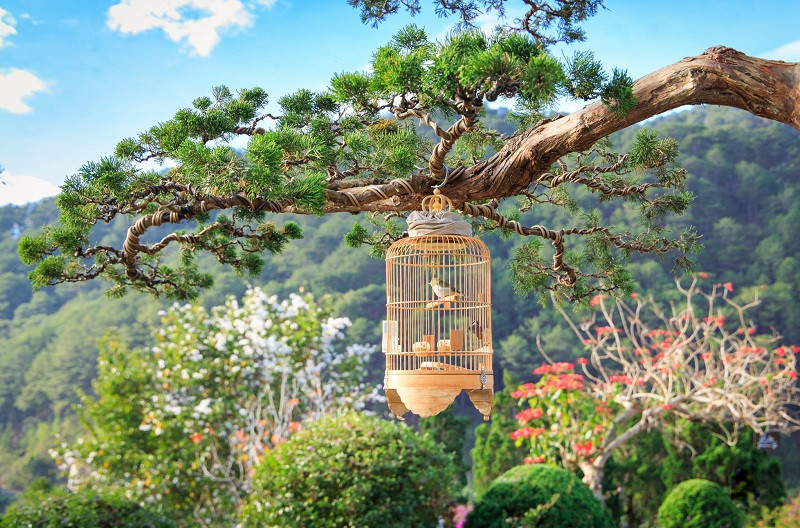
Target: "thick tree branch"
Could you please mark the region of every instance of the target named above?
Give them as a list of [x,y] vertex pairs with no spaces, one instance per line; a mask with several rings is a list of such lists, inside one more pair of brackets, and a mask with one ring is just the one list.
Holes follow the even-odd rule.
[[[637,101],[636,107],[623,116],[617,116],[611,108],[601,102],[596,102],[570,115],[542,122],[533,128],[508,141],[503,149],[489,159],[467,168],[460,167],[451,171],[445,194],[457,203],[481,199],[500,199],[520,194],[542,175],[549,172],[553,163],[565,155],[586,150],[600,139],[634,124],[684,105],[712,104],[740,108],[758,116],[788,124],[800,131],[800,64],[751,57],[733,49],[719,46],[710,48],[700,56],[690,57],[652,73],[636,81],[633,88]],[[413,183],[419,194],[394,196],[391,200],[384,200],[372,193],[359,189],[349,190],[359,198],[360,208],[330,192],[326,212],[389,211],[406,211],[418,209],[421,201],[432,185],[437,183],[433,178],[421,176]]]

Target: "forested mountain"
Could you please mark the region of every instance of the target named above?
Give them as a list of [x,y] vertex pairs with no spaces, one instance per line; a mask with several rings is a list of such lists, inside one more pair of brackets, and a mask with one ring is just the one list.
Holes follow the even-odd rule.
[[[711,281],[734,283],[736,296],[751,297],[756,291],[764,302],[754,311],[759,332],[774,327],[783,333],[787,342],[800,343],[800,245],[796,243],[800,216],[800,134],[786,126],[731,109],[701,108],[674,114],[646,125],[681,144],[681,162],[689,173],[689,188],[699,197],[687,215],[675,221],[675,225],[697,227],[706,248],[693,258],[697,269],[709,273]],[[33,293],[25,275],[29,269],[18,260],[16,246],[21,235],[55,221],[57,213],[52,199],[32,206],[0,208],[0,486],[22,488],[33,476],[52,474],[53,466],[45,450],[75,428],[73,413],[77,389],[89,390],[95,372],[96,340],[111,330],[133,345],[144,345],[150,341],[149,328],[157,322],[156,313],[164,304],[140,293],[119,300],[105,298],[102,282],[60,286]],[[248,281],[282,297],[302,287],[317,295],[332,294],[339,312],[355,320],[349,338],[353,341],[378,343],[384,308],[384,262],[369,257],[367,249],[346,248],[342,237],[359,217],[341,213],[324,218],[296,217],[305,235],[279,255],[270,256],[260,278],[243,279],[204,256],[200,260],[201,268],[214,271],[216,283],[199,301],[206,306],[220,304],[226,295],[242,295]],[[537,334],[554,359],[573,358],[582,348],[554,310],[538,305],[535,299],[514,294],[507,270],[514,248],[526,242],[520,237],[505,239],[491,234],[484,237],[493,257],[493,331],[500,366],[524,378],[541,359],[534,345]],[[672,291],[670,263],[639,256],[631,265],[640,290],[668,297]],[[522,218],[524,224],[564,225],[557,210],[534,209]],[[613,224],[624,225],[636,216],[626,206],[609,205],[601,212]],[[127,224],[114,222],[96,235],[122,240]],[[621,152],[627,150],[639,126],[612,137]],[[511,129],[495,112],[485,118],[490,127]],[[379,380],[382,360],[377,357],[373,370]]]

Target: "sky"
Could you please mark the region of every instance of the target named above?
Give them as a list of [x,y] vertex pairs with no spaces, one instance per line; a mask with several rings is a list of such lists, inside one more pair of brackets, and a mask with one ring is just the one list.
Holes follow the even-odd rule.
[[[323,91],[335,73],[367,69],[373,52],[409,21],[424,27],[431,38],[443,38],[455,20],[438,18],[432,10],[433,0],[420,0],[424,11],[412,19],[408,14],[396,15],[376,28],[361,23],[357,12],[343,0],[0,0],[0,167],[0,204],[22,204],[56,194],[62,181],[86,163],[111,154],[117,142],[165,120],[219,83],[234,90],[258,85],[268,91],[272,106],[281,96],[301,88]],[[762,0],[757,3],[740,0],[605,0],[605,9],[584,24],[588,40],[553,51],[559,56],[590,48],[609,70],[614,67],[625,68],[634,79],[715,45],[727,45],[754,56],[800,62],[800,0]],[[478,21],[483,28],[491,27],[495,19],[488,15]],[[517,3],[510,1],[512,15]]]

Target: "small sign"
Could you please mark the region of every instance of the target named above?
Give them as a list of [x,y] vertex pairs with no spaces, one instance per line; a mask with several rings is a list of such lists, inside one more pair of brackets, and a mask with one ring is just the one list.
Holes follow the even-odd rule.
[[773,450],[779,448],[779,440],[780,436],[778,432],[764,432],[758,439],[756,446],[757,449],[771,449]]

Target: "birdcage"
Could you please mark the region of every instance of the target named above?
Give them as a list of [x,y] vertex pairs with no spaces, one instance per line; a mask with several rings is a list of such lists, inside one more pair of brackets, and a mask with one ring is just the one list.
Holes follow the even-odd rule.
[[[487,246],[472,235],[470,226],[454,213],[449,213],[466,227],[470,236],[459,234],[445,234],[449,229],[433,229],[439,232],[400,239],[388,249],[386,257],[387,318],[383,323],[383,348],[386,358],[385,392],[390,410],[399,417],[410,411],[423,417],[435,415],[447,408],[463,389],[486,420],[493,409],[493,389],[491,313],[490,255]],[[447,209],[449,201],[442,196],[438,204],[430,201],[439,197],[429,197],[423,203],[423,214]]]

